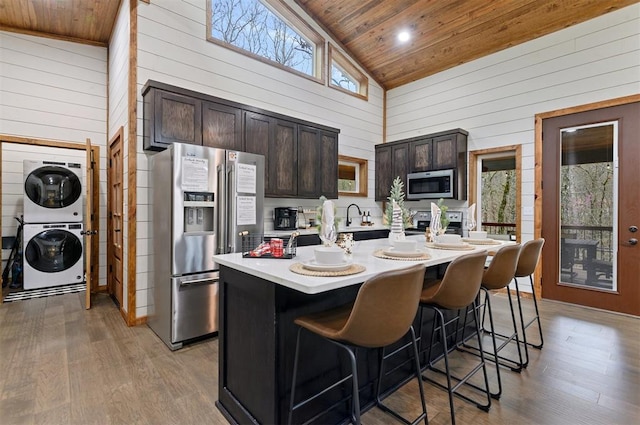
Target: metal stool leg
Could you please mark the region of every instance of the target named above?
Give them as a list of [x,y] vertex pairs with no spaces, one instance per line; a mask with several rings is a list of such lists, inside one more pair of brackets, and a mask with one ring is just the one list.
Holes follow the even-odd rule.
[[421,375],[421,371],[419,359],[418,346],[413,326],[410,326],[410,332],[411,340],[410,344],[413,350],[414,361],[416,376],[418,383],[422,408],[422,412],[415,420],[410,421],[400,415],[382,403],[382,399],[380,394],[380,390],[382,386],[382,380],[385,375],[384,370],[384,360],[394,355],[398,352],[408,347],[408,345],[404,345],[393,352],[385,355],[385,348],[381,348],[381,356],[378,381],[376,387],[376,406],[385,411],[404,423],[410,425],[415,425],[422,420],[428,425],[427,411]]
[[[294,357],[294,368],[292,382],[290,405],[287,424],[291,425],[292,419],[293,411],[305,405],[338,386],[349,379],[352,379],[352,397],[351,417],[354,424],[360,425],[360,407],[358,387],[358,382],[356,358],[354,351],[346,345],[333,340],[324,338],[324,340],[332,343],[346,350],[349,356],[351,369],[352,373],[349,375],[326,387],[314,395],[302,401],[295,403],[295,393],[299,360],[299,352],[301,332],[303,328],[299,327],[296,341],[296,349]],[[312,422],[327,412],[339,405],[343,401],[340,401],[322,411],[305,423]]]
[[535,316],[529,324],[527,324],[527,328],[533,321],[537,321],[539,333],[540,341],[538,345],[530,343],[531,346],[537,349],[541,349],[544,343],[540,317],[537,300],[532,276],[530,275],[530,279],[532,291],[532,295],[535,309]]

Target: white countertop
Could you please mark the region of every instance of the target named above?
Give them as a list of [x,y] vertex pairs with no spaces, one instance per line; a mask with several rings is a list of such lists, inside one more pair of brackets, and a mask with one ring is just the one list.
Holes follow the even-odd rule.
[[382,272],[406,268],[418,263],[424,263],[427,267],[447,263],[460,256],[472,252],[497,249],[501,245],[473,245],[475,250],[450,250],[432,249],[425,247],[425,235],[413,235],[406,238],[418,240],[418,246],[430,255],[431,259],[420,261],[409,261],[384,259],[373,256],[374,250],[390,247],[387,239],[376,239],[356,242],[351,258],[353,262],[365,266],[366,270],[360,273],[346,276],[330,277],[319,277],[302,275],[291,272],[289,266],[298,262],[306,262],[314,259],[314,249],[317,246],[297,247],[296,256],[292,259],[256,258],[243,258],[241,253],[215,255],[214,260],[220,264],[301,292],[309,294],[315,294],[340,288],[360,283]]

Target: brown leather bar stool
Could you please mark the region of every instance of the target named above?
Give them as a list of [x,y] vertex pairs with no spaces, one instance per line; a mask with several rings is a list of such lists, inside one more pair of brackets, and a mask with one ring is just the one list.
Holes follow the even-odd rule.
[[[359,290],[354,304],[296,318],[294,321],[299,327],[297,336],[288,424],[291,424],[293,412],[350,379],[352,383],[352,398],[351,415],[353,423],[360,424],[360,402],[355,348],[360,347],[381,349],[379,378],[376,387],[376,405],[380,408],[407,424],[415,424],[423,420],[428,425],[427,413],[422,383],[420,377],[420,366],[416,339],[412,324],[417,312],[425,271],[425,265],[416,265],[406,269],[382,273],[366,281]],[[300,336],[303,329],[318,335],[346,351],[350,359],[352,373],[302,401],[295,402],[296,381],[299,361]],[[422,412],[416,420],[409,421],[382,404],[380,397],[381,382],[383,375],[383,362],[385,358],[384,347],[394,343],[404,337],[408,332],[411,337],[416,375],[419,387]],[[306,422],[315,420],[340,404],[340,402],[329,407]]]
[[[456,423],[453,399],[454,395],[474,404],[482,410],[488,411],[491,405],[491,400],[486,365],[483,352],[478,317],[477,298],[480,288],[487,254],[485,250],[459,257],[449,264],[442,279],[423,289],[420,299],[421,308],[435,310],[435,316],[431,336],[431,342],[427,350],[427,368],[446,375],[446,386],[422,373],[422,378],[448,391],[452,425]],[[457,348],[457,343],[450,348],[448,340],[447,327],[455,326],[455,332],[457,336],[460,317],[468,306],[472,306],[474,332],[476,336],[479,349],[479,363],[472,368],[464,377],[456,377],[451,374],[449,364],[449,352]],[[481,403],[457,391],[464,384],[482,392],[486,394],[486,403]],[[431,358],[432,350],[436,342],[435,337],[439,330],[443,354],[434,359]],[[467,381],[479,371],[483,370],[484,380],[484,389]],[[445,371],[434,366],[444,357]],[[456,316],[445,321],[444,312],[455,312]],[[421,344],[424,337],[421,332]],[[454,386],[452,380],[457,382]]]
[[[538,263],[545,240],[542,238],[539,239],[531,240],[525,243],[522,247],[514,279],[520,317],[522,335],[525,351],[525,362],[522,367],[527,367],[529,360],[528,345],[538,349],[542,348],[544,342],[539,312],[533,279],[533,274]],[[536,315],[525,324],[522,308],[521,299],[517,277],[526,277],[528,275],[530,280],[533,300]],[[526,329],[536,321],[539,334],[540,344],[534,344],[527,341]]]
[[[507,289],[509,307],[511,312],[512,330],[509,335],[497,333],[494,324],[490,292],[507,288],[514,277],[521,248],[520,244],[504,246],[495,253],[488,267],[484,270],[481,285],[481,293],[485,296],[480,298],[478,307],[483,310],[481,331],[489,333],[492,341],[492,350],[484,349],[484,353],[495,360],[498,388],[497,392],[491,392],[491,396],[495,399],[500,398],[502,391],[502,386],[500,372],[500,365],[505,366],[516,372],[521,372],[523,365],[523,360],[515,313],[510,292]],[[499,353],[514,340],[516,344],[518,358],[514,359],[499,355]],[[487,311],[489,319],[489,330],[484,327]],[[477,350],[477,347],[465,345],[465,347]],[[501,338],[501,344],[497,345],[497,337]]]

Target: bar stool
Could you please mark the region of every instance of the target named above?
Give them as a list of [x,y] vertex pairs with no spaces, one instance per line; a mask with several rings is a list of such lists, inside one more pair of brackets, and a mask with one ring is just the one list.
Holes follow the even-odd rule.
[[[454,395],[474,404],[479,408],[485,411],[490,410],[491,402],[487,372],[480,333],[478,317],[477,298],[480,288],[487,254],[485,250],[458,257],[449,264],[442,279],[424,289],[420,297],[420,306],[424,309],[434,309],[435,315],[431,336],[431,342],[427,350],[427,368],[446,375],[447,386],[423,374],[422,378],[448,391],[452,425],[455,424],[455,414],[453,400]],[[449,364],[449,352],[456,348],[456,344],[450,348],[448,343],[447,326],[456,325],[455,334],[459,333],[458,326],[462,309],[466,308],[472,305],[474,322],[474,332],[477,338],[480,361],[462,379],[451,374]],[[469,386],[486,394],[486,403],[482,404],[457,391],[463,384]],[[441,337],[440,341],[443,347],[443,354],[434,359],[431,358],[431,350],[436,343],[435,338],[438,329]],[[483,371],[485,388],[481,388],[467,381],[479,371],[479,370]],[[446,321],[444,315],[445,311],[453,311],[457,312],[456,316]],[[436,368],[435,364],[444,357],[445,371]],[[452,379],[458,382],[452,386]],[[421,344],[423,338],[421,331]]]
[[[538,263],[545,240],[543,238],[527,241],[522,247],[514,278],[521,325],[522,335],[525,351],[525,362],[522,366],[526,368],[529,362],[528,345],[537,349],[542,348],[544,342],[538,307],[533,280],[533,274]],[[523,314],[520,294],[517,277],[526,277],[527,275],[530,279],[533,301],[535,309],[535,316],[530,321],[525,324]],[[527,341],[526,329],[536,321],[540,340],[540,344],[534,344]]]
[[[428,425],[427,414],[423,388],[420,376],[420,366],[416,339],[412,324],[417,312],[426,266],[419,264],[406,269],[382,273],[366,281],[360,288],[353,304],[314,314],[298,317],[293,321],[299,326],[297,336],[288,424],[291,424],[293,412],[332,389],[351,379],[352,383],[352,397],[351,418],[354,424],[360,424],[360,403],[355,348],[360,347],[381,349],[379,378],[376,387],[376,406],[407,424],[415,424],[423,420]],[[295,402],[295,393],[299,359],[300,336],[303,329],[318,335],[346,351],[351,362],[351,373],[303,401]],[[407,420],[383,404],[380,398],[381,381],[383,376],[383,362],[385,358],[384,347],[394,343],[404,337],[408,332],[411,337],[416,375],[419,387],[422,411],[418,418],[412,421]],[[315,420],[340,404],[336,403],[315,416],[308,421]]]
[[[484,354],[493,358],[495,362],[498,386],[498,392],[491,392],[491,396],[498,400],[502,392],[502,386],[500,372],[500,365],[508,367],[515,372],[521,372],[523,365],[523,360],[517,326],[515,313],[510,292],[507,290],[513,330],[509,335],[497,333],[495,329],[492,310],[490,292],[507,288],[515,275],[516,268],[521,248],[520,244],[504,246],[496,252],[488,267],[484,270],[481,285],[481,294],[484,294],[484,303],[480,297],[478,307],[483,310],[481,331],[486,332],[491,336],[493,351],[484,350]],[[518,356],[517,360],[503,356],[499,354],[512,340],[516,342]],[[484,324],[488,311],[490,330],[485,329]],[[465,348],[473,349],[476,355],[478,347],[465,345]],[[498,347],[496,337],[500,337],[503,341]]]

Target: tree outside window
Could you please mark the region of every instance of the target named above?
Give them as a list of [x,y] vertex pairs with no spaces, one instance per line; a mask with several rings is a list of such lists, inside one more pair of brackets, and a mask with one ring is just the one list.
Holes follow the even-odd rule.
[[[256,0],[209,0],[208,39],[217,43],[237,48],[258,57],[263,58],[308,76],[318,77],[320,74],[316,59],[321,53],[324,42],[320,36],[308,27],[302,28],[303,22],[281,3]],[[298,21],[296,26],[289,21],[293,20]],[[280,15],[290,15],[285,17]]]
[[481,175],[481,196],[482,204],[480,209],[481,215],[482,228],[492,234],[502,235],[513,234],[516,228],[516,182],[515,157],[500,158],[484,159],[482,162],[483,169]]

